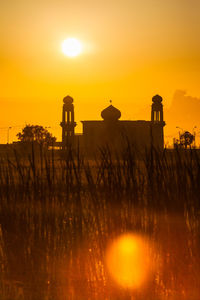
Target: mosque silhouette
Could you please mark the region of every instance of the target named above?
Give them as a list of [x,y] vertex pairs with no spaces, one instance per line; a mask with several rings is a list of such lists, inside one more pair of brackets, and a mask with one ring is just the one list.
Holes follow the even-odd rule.
[[163,118],[163,111],[162,96],[156,95],[152,98],[151,113],[151,121],[139,120],[120,120],[121,116],[121,112],[111,104],[101,112],[102,120],[82,121],[83,129],[83,134],[75,134],[75,129],[76,125],[74,113],[73,97],[67,96],[63,99],[64,105],[63,103],[62,121],[60,124],[62,128],[62,149],[64,150],[70,147],[75,147],[79,145],[80,149],[83,149],[88,155],[94,153],[99,149],[106,146],[111,150],[119,150],[123,148],[126,141],[133,146],[136,151],[144,151],[150,149],[152,146],[161,151],[164,147],[164,138],[163,129],[165,125]]

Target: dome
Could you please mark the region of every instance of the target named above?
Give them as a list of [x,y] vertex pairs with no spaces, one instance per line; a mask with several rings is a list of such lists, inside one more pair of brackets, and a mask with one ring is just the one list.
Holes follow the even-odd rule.
[[67,104],[72,104],[73,102],[73,98],[68,95],[69,96],[66,96],[63,100],[64,103]]
[[160,95],[155,95],[152,99],[153,102],[156,103],[161,103],[163,99],[162,98]]
[[112,105],[109,106],[102,111],[101,114],[102,118],[106,121],[117,121],[121,116],[121,112],[116,108]]

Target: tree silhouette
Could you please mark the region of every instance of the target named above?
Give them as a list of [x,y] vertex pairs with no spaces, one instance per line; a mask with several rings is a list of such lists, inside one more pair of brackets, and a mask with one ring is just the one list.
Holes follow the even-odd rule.
[[36,125],[26,125],[22,130],[22,132],[20,132],[16,135],[21,142],[35,142],[41,145],[46,146],[52,145],[56,140],[56,137],[52,136],[52,134],[46,129],[42,126]]
[[186,131],[184,133],[180,135],[180,145],[186,148],[186,150],[188,146],[191,147],[191,145],[194,141],[195,139],[194,134],[193,136],[190,132]]

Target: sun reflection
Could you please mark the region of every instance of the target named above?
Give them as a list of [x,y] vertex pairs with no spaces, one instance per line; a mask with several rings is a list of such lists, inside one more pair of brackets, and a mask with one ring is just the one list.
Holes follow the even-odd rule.
[[140,237],[135,235],[130,234],[126,234],[121,236],[112,243],[108,248],[106,258],[106,262],[108,270],[111,275],[116,282],[122,286],[126,288],[138,288],[147,281],[152,266],[150,262],[151,261],[149,251],[149,247],[146,241]]

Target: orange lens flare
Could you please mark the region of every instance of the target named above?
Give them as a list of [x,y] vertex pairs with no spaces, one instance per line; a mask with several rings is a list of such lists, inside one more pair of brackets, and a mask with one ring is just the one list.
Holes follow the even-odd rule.
[[138,236],[131,234],[127,234],[121,236],[114,241],[108,248],[106,256],[106,264],[109,272],[112,277],[117,283],[125,288],[138,288],[147,281],[152,267],[150,261],[149,246],[146,240]]

